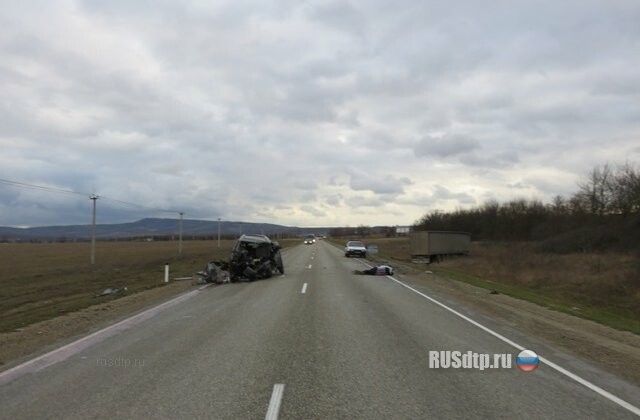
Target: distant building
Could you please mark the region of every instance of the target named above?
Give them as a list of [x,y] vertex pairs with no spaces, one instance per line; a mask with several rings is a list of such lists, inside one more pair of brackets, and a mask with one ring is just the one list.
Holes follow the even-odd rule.
[[408,235],[411,231],[412,226],[396,226],[395,231],[396,235]]

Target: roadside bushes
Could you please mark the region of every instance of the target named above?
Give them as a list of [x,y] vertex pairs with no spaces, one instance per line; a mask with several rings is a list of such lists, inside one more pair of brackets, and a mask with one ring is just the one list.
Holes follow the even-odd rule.
[[501,203],[490,201],[481,206],[468,209],[460,209],[450,212],[433,211],[426,214],[414,224],[415,230],[453,230],[470,232],[474,240],[503,241],[539,241],[536,251],[565,253],[612,250],[627,250],[640,249],[640,172],[629,163],[613,169],[608,165],[594,168],[578,186],[578,191],[569,198],[558,196],[550,203],[545,204],[540,201],[520,199]]

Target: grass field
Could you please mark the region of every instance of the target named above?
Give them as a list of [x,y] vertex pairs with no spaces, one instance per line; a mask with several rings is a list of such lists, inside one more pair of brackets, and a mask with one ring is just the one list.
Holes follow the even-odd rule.
[[427,266],[410,264],[410,248],[408,238],[378,238],[365,241],[379,245],[378,259],[401,262],[426,270],[430,270],[443,277],[464,282],[536,303],[550,308],[586,318],[620,329],[640,334],[640,258],[637,254],[603,253],[555,254],[534,252],[532,243],[473,243],[470,256],[453,258],[440,263]]
[[[217,241],[183,241],[183,256],[178,256],[178,242],[98,242],[96,248],[96,265],[90,265],[90,243],[15,244],[0,244],[0,332],[10,331],[43,320],[123,296],[163,285],[165,262],[170,264],[170,277],[188,277],[203,269],[208,261],[227,258],[235,241],[221,241],[221,247],[217,248]],[[108,287],[128,287],[126,292],[104,297],[94,297]],[[281,241],[282,246],[297,244],[299,240]]]

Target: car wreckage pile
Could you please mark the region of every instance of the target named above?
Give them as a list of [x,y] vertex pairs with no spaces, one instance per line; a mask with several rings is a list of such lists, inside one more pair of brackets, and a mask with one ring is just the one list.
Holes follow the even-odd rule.
[[203,271],[197,273],[203,283],[222,283],[244,281],[250,281],[269,278],[278,274],[284,274],[284,268],[279,243],[270,239],[264,235],[242,235],[237,241],[233,248],[229,261],[222,260],[209,262]]

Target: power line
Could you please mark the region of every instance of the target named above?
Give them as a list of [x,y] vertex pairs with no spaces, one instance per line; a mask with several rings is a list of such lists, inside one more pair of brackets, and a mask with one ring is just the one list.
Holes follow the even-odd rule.
[[[3,184],[19,188],[43,191],[62,194],[86,196],[93,197],[95,194],[63,189],[60,188],[44,186],[0,178],[0,184]],[[165,213],[181,213],[177,210],[152,207],[131,202],[108,197],[103,196],[99,196],[100,199],[114,202],[142,209],[149,211]]]
[[86,193],[63,189],[32,184],[21,182],[4,179],[0,178],[0,183],[3,184],[20,188],[40,190],[49,192],[79,195],[86,196],[91,194]]
[[96,203],[98,199],[105,200],[133,207],[136,207],[148,211],[168,213],[177,213],[180,215],[179,226],[179,247],[178,252],[181,256],[183,249],[182,241],[183,237],[183,218],[184,212],[175,210],[155,208],[136,203],[98,195],[94,193],[86,193],[53,187],[49,187],[17,181],[0,178],[0,184],[20,188],[62,194],[80,195],[85,197],[89,196],[92,202],[92,216],[91,239],[91,254],[90,261],[91,265],[95,265],[96,231]]
[[100,198],[106,200],[122,204],[147,210],[156,212],[171,213],[181,213],[177,210],[168,209],[156,208],[143,205],[135,203],[117,199],[111,198],[110,197],[100,196]]

